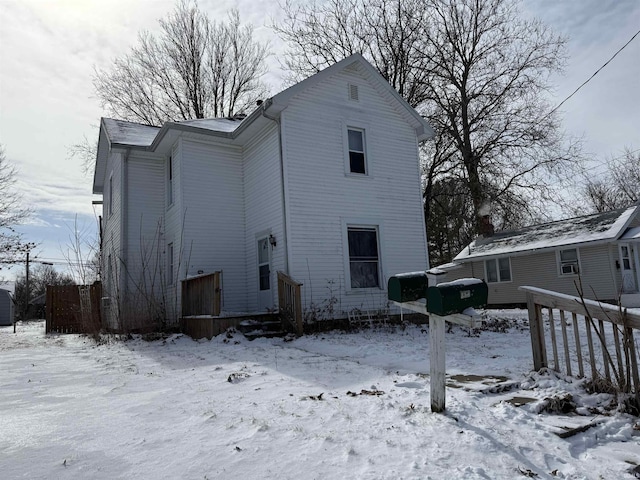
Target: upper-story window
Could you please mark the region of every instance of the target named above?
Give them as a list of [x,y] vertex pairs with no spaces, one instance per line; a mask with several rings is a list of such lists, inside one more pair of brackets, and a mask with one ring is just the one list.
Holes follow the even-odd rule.
[[173,205],[174,197],[173,173],[173,161],[172,156],[169,156],[167,163],[167,201],[169,206]]
[[349,171],[356,174],[367,174],[366,144],[365,143],[365,130],[351,127],[347,127],[348,141]]
[[112,215],[113,211],[113,178],[111,175],[109,178],[108,194],[107,213],[108,218]]
[[558,260],[559,274],[560,276],[575,275],[579,274],[579,261],[578,252],[577,248],[572,248],[558,251]]

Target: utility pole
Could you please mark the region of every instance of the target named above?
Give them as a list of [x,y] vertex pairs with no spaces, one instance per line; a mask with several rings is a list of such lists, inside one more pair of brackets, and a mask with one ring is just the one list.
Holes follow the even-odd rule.
[[[26,250],[26,254],[25,265],[26,266],[24,302],[23,311],[21,312],[22,320],[25,321],[29,310],[30,294],[30,250]],[[34,263],[45,265],[53,265],[53,263],[49,262],[35,260]],[[16,325],[17,323],[16,316],[14,313],[13,326],[13,333],[16,333]],[[13,263],[20,262],[19,259]]]

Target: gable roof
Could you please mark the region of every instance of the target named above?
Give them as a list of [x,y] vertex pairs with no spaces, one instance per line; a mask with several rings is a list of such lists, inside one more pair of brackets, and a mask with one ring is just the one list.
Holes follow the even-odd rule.
[[182,131],[213,136],[230,140],[238,137],[253,123],[264,116],[271,118],[268,114],[277,115],[286,107],[293,96],[343,70],[356,65],[362,68],[369,80],[373,82],[378,90],[394,101],[407,120],[414,128],[419,141],[433,137],[434,133],[430,125],[397,92],[361,54],[354,54],[328,67],[266,100],[249,115],[245,117],[240,116],[224,118],[197,119],[174,122],[166,122],[160,127],[107,118],[101,118],[99,142],[93,188],[93,193],[102,193],[108,152],[113,148],[136,149],[155,151],[169,131]]
[[367,78],[373,82],[380,90],[392,98],[400,107],[403,112],[410,117],[414,126],[419,141],[425,140],[433,137],[434,133],[433,129],[426,121],[389,83],[361,54],[357,53],[346,58],[291,86],[268,100],[270,102],[268,106],[274,105],[277,110],[284,109],[292,97],[330,77],[338,72],[353,66],[356,64],[362,68],[366,74]]
[[503,255],[510,255],[557,248],[562,246],[590,244],[607,242],[619,239],[626,231],[629,225],[638,213],[640,206],[637,205],[626,209],[622,209],[536,225],[508,231],[498,232],[490,237],[478,238],[466,247],[454,258],[453,262],[462,262]]

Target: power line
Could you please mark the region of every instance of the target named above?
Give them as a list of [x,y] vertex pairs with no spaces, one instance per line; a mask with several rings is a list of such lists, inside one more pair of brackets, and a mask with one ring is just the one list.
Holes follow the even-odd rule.
[[561,102],[546,115],[545,118],[552,114],[557,110],[567,101],[572,97],[589,82],[603,69],[623,50],[640,34],[640,30],[634,34],[629,41],[624,44],[617,52],[594,73],[585,81],[572,93]]

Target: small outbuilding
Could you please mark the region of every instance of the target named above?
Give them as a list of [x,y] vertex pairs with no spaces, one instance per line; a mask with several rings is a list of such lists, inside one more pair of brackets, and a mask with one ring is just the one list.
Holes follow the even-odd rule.
[[581,282],[585,298],[618,304],[618,299],[623,307],[640,308],[640,203],[628,208],[594,214],[485,235],[473,241],[449,263],[438,268],[447,272],[446,281],[471,277],[484,279],[489,287],[488,304],[495,306],[522,305],[526,303],[525,292],[519,290],[520,286],[527,285],[551,290],[570,295],[578,295],[578,286]]
[[14,305],[12,295],[10,291],[4,289],[0,289],[0,326],[12,325],[14,320]]

